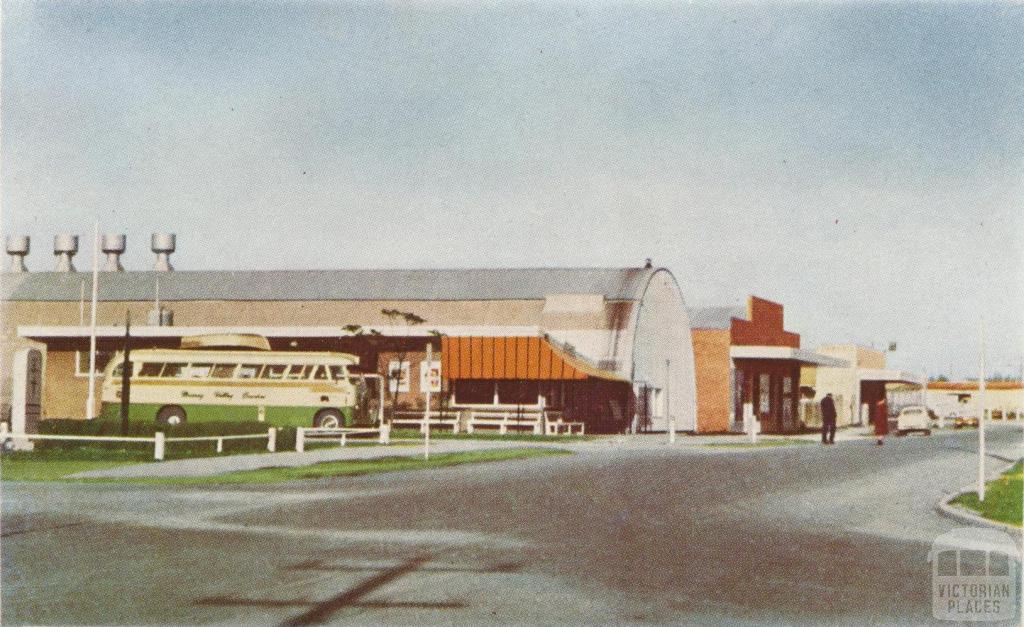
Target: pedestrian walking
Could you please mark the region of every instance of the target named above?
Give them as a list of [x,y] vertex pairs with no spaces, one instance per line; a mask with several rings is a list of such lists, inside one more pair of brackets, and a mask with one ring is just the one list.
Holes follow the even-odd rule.
[[822,400],[820,404],[822,420],[822,433],[821,435],[823,444],[834,444],[836,428],[836,410],[834,401],[831,393],[828,393]]
[[884,445],[884,439],[888,432],[888,410],[885,396],[875,404],[874,421],[874,428],[877,438],[877,445]]

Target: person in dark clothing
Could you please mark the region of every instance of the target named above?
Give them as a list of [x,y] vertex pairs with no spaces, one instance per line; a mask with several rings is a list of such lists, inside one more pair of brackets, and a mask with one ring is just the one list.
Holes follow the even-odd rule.
[[883,445],[885,436],[888,434],[888,412],[886,398],[882,397],[875,405],[875,412],[874,429],[878,445]]
[[822,428],[822,444],[834,444],[836,428],[836,410],[832,394],[829,392],[821,402]]

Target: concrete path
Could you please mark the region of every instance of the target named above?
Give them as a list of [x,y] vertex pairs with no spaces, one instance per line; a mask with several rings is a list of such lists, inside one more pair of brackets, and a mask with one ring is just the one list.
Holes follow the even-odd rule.
[[[293,452],[262,453],[174,460],[164,462],[135,464],[74,474],[71,478],[153,478],[210,476],[234,472],[276,467],[296,467],[331,461],[376,459],[387,457],[421,456],[423,452],[422,441],[399,441],[390,445],[368,445],[322,448],[301,453]],[[536,447],[555,447],[581,452],[619,448],[627,450],[690,449],[698,448],[710,452],[724,453],[754,450],[743,448],[715,447],[724,444],[745,445],[750,439],[743,435],[677,436],[675,444],[669,444],[667,434],[651,434],[607,436],[584,441],[563,441],[553,440],[541,442],[510,440],[436,439],[431,442],[431,452],[436,454],[511,448]],[[837,432],[837,443],[874,438],[869,428],[848,428]],[[759,437],[759,441],[774,440],[802,440],[816,442],[821,438],[816,434],[801,434],[789,436],[768,435]]]

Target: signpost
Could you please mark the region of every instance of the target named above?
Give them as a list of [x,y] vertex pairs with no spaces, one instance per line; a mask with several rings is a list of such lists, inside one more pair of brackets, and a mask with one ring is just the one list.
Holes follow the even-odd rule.
[[428,341],[426,349],[426,362],[427,372],[425,397],[426,399],[424,413],[424,460],[429,460],[430,432],[431,387],[432,383],[430,375],[432,366],[432,343]]

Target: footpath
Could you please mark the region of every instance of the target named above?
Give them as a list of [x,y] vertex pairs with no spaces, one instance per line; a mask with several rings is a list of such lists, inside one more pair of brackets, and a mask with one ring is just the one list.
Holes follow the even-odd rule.
[[[387,445],[352,444],[355,440],[349,440],[349,445],[325,447],[307,451],[245,454],[151,462],[76,473],[71,478],[145,478],[210,476],[273,467],[297,467],[325,462],[423,456],[423,440],[399,440]],[[749,435],[678,435],[671,445],[666,434],[650,434],[603,436],[581,441],[551,439],[547,441],[474,439],[432,439],[430,445],[430,454],[439,454],[514,448],[549,447],[581,452],[593,452],[620,449],[666,449],[675,448],[692,452],[734,452],[763,449],[749,446]],[[775,440],[783,440],[782,446],[801,440],[820,443],[820,435],[813,433],[790,435],[763,435],[758,437],[758,443]],[[874,438],[869,429],[855,428],[840,429],[836,435],[836,444]]]

